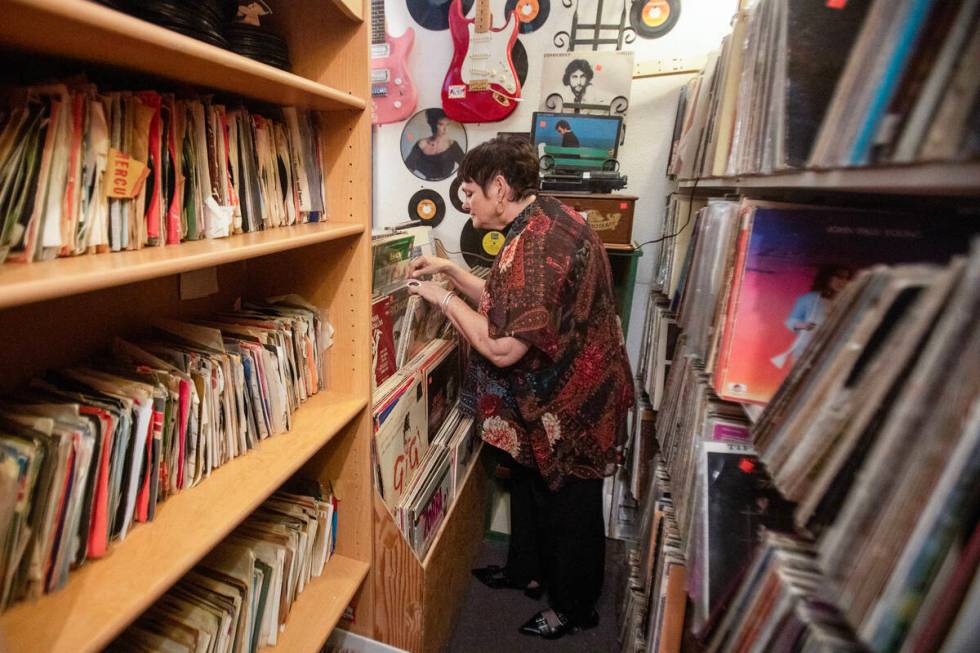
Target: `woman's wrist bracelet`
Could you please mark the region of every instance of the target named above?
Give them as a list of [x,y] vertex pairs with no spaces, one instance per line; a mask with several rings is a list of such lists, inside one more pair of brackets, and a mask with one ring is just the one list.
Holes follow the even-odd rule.
[[445,314],[448,308],[448,304],[452,297],[456,296],[456,292],[449,290],[440,305],[441,311]]

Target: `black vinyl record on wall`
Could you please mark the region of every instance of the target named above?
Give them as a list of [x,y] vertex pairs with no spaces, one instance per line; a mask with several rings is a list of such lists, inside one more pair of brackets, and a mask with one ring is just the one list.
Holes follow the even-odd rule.
[[[432,31],[439,31],[448,29],[449,25],[448,15],[452,0],[407,0],[407,4],[411,17],[421,26]],[[474,0],[462,0],[462,12],[465,17],[471,8]]]
[[460,188],[461,186],[461,180],[458,176],[455,177],[450,186],[449,198],[454,208],[461,213],[468,213],[464,208],[462,192]]
[[511,50],[511,59],[522,88],[525,84],[528,72],[528,54],[520,39],[516,39]]
[[500,231],[478,229],[474,227],[471,220],[466,220],[460,235],[460,250],[467,264],[473,267],[478,266],[491,267],[506,238]]
[[505,17],[510,15],[512,11],[516,12],[516,16],[520,24],[519,32],[524,34],[531,33],[537,30],[544,25],[549,16],[550,10],[550,0],[507,0],[504,11]]
[[630,23],[639,37],[646,39],[654,39],[662,37],[672,30],[679,19],[681,11],[681,0],[632,0],[630,12]]
[[420,220],[424,226],[437,227],[445,217],[446,207],[443,198],[435,191],[431,189],[422,189],[413,194],[408,205],[408,215],[411,220]]

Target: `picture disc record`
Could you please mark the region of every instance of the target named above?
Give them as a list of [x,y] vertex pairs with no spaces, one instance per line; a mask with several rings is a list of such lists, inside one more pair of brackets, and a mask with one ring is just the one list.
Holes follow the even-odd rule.
[[502,247],[505,238],[502,232],[491,230],[476,229],[470,220],[466,220],[460,235],[460,250],[464,259],[469,266],[473,267],[477,266],[490,267]]
[[464,208],[461,188],[461,180],[458,176],[455,177],[450,186],[449,199],[455,209],[461,213],[468,213]]
[[[435,31],[448,30],[449,24],[448,16],[451,5],[451,0],[407,0],[407,5],[411,16],[421,27]],[[462,0],[462,12],[465,17],[472,7],[474,0]]]
[[550,0],[507,0],[504,11],[505,16],[509,16],[512,11],[516,12],[516,17],[520,24],[519,32],[523,34],[531,33],[542,27],[548,19],[550,11]]
[[446,208],[443,198],[435,191],[431,189],[422,189],[415,193],[411,198],[408,205],[408,212],[410,220],[420,220],[423,225],[433,227],[437,226],[441,223],[445,216]]

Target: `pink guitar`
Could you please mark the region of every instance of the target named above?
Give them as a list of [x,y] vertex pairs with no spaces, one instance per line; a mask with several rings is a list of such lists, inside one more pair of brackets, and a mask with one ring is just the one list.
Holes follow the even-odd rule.
[[442,91],[442,104],[447,117],[460,122],[491,122],[503,120],[515,110],[521,94],[521,86],[511,58],[511,51],[517,38],[520,23],[512,11],[503,27],[493,29],[489,0],[477,0],[475,19],[466,19],[462,12],[461,0],[452,0],[449,12],[449,24],[454,46],[454,54],[445,78]]
[[371,69],[372,119],[373,124],[384,124],[401,121],[407,118],[414,112],[417,102],[417,92],[408,73],[407,66],[407,59],[414,43],[414,32],[410,27],[400,36],[396,38],[387,34],[384,6],[384,0],[371,0],[372,15]]

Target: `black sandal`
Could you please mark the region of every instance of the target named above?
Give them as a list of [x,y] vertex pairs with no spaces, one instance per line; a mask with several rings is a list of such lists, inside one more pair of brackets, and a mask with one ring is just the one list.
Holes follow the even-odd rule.
[[473,569],[471,573],[478,580],[486,586],[492,589],[515,589],[522,590],[525,595],[535,600],[540,599],[543,594],[543,588],[540,584],[534,587],[530,587],[525,584],[516,583],[506,575],[503,568],[497,565],[490,565],[485,567]]
[[597,627],[599,620],[598,614],[595,610],[583,620],[576,622],[563,613],[553,609],[539,611],[518,629],[521,634],[539,637],[551,640],[558,639],[568,634]]

